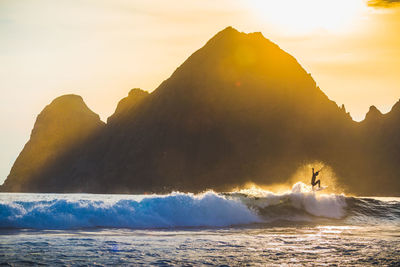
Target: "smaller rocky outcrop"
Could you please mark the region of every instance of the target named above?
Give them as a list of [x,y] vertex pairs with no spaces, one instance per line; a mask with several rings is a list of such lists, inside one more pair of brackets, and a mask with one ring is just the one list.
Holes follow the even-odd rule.
[[134,88],[129,92],[128,96],[120,100],[115,111],[113,115],[112,115],[107,119],[107,123],[112,123],[131,113],[141,102],[149,96],[149,93],[139,88]]

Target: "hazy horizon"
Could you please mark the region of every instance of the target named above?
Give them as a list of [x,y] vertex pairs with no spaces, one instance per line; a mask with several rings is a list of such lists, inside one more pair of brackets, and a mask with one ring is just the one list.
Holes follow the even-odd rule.
[[[201,3],[167,4],[161,1],[140,1],[133,3],[126,1],[92,1],[76,2],[60,1],[56,3],[49,1],[1,1],[0,6],[0,32],[2,36],[0,55],[2,66],[0,76],[2,93],[0,123],[4,125],[0,135],[2,149],[0,153],[0,185],[5,180],[15,159],[28,139],[36,117],[43,108],[58,96],[70,93],[81,95],[89,107],[104,120],[113,113],[119,100],[127,95],[130,89],[138,87],[151,92],[164,80],[188,57],[219,31],[230,25],[243,32],[259,32],[296,58],[310,74],[328,97],[339,105],[344,104],[354,120],[361,121],[372,104],[385,114],[400,97],[400,49],[400,38],[397,33],[400,22],[400,10],[395,1],[375,1],[369,4],[364,0],[341,1],[325,1],[323,6],[316,1],[306,0],[300,3],[288,0],[280,4],[275,1],[238,1],[233,4],[226,0],[216,3],[207,0]],[[297,14],[290,12],[285,5],[292,5]],[[310,7],[315,7],[314,13],[310,13]],[[317,26],[310,20],[321,22]]]

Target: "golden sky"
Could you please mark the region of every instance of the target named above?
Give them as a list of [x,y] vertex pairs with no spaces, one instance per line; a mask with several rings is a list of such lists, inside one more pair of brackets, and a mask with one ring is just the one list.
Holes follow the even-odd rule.
[[115,109],[117,102],[126,95],[131,88],[138,87],[151,92],[164,80],[189,56],[215,34],[227,26],[232,26],[243,32],[261,31],[263,35],[297,58],[300,63],[314,78],[322,90],[339,105],[344,104],[355,120],[362,120],[370,105],[375,105],[383,112],[388,112],[400,96],[400,0],[379,0],[375,1],[355,0],[206,0],[199,1],[166,0],[80,0],[0,0],[0,126],[0,184],[5,179],[16,157],[28,139],[37,114],[55,97],[68,93],[74,93],[82,96],[90,108],[105,120]]

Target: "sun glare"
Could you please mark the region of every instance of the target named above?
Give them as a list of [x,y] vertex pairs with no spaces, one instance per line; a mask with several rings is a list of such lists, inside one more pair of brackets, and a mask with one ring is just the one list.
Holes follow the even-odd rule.
[[272,0],[251,0],[252,8],[254,8],[263,21],[273,24],[283,30],[301,34],[319,30],[340,31],[344,31],[351,28],[352,22],[366,9],[365,0],[305,0],[301,1],[295,0],[284,0],[280,1]]

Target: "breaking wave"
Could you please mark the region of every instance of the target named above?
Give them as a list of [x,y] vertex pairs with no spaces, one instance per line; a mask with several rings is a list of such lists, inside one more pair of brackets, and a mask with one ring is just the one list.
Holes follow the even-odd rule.
[[66,229],[75,229],[101,227],[106,228],[130,228],[139,229],[189,227],[220,227],[258,223],[265,223],[281,221],[312,221],[317,219],[328,220],[345,220],[351,222],[368,222],[372,219],[400,222],[400,203],[398,199],[391,201],[385,201],[369,198],[357,198],[331,194],[314,193],[302,183],[296,183],[290,192],[279,194],[260,190],[256,192],[243,191],[221,194],[210,191],[199,195],[180,193],[174,193],[167,195],[159,195],[130,197],[126,195],[80,195],[70,194],[62,195],[26,194],[0,194],[0,228]]
[[260,221],[258,216],[241,202],[232,200],[212,192],[208,192],[200,195],[176,193],[165,196],[158,196],[146,197],[141,200],[121,199],[114,201],[93,200],[87,199],[80,200],[58,199],[34,201],[16,201],[0,204],[0,228],[24,228],[57,229],[86,228],[94,227],[137,228],[167,228],[171,227],[224,226],[235,224],[246,224]]

